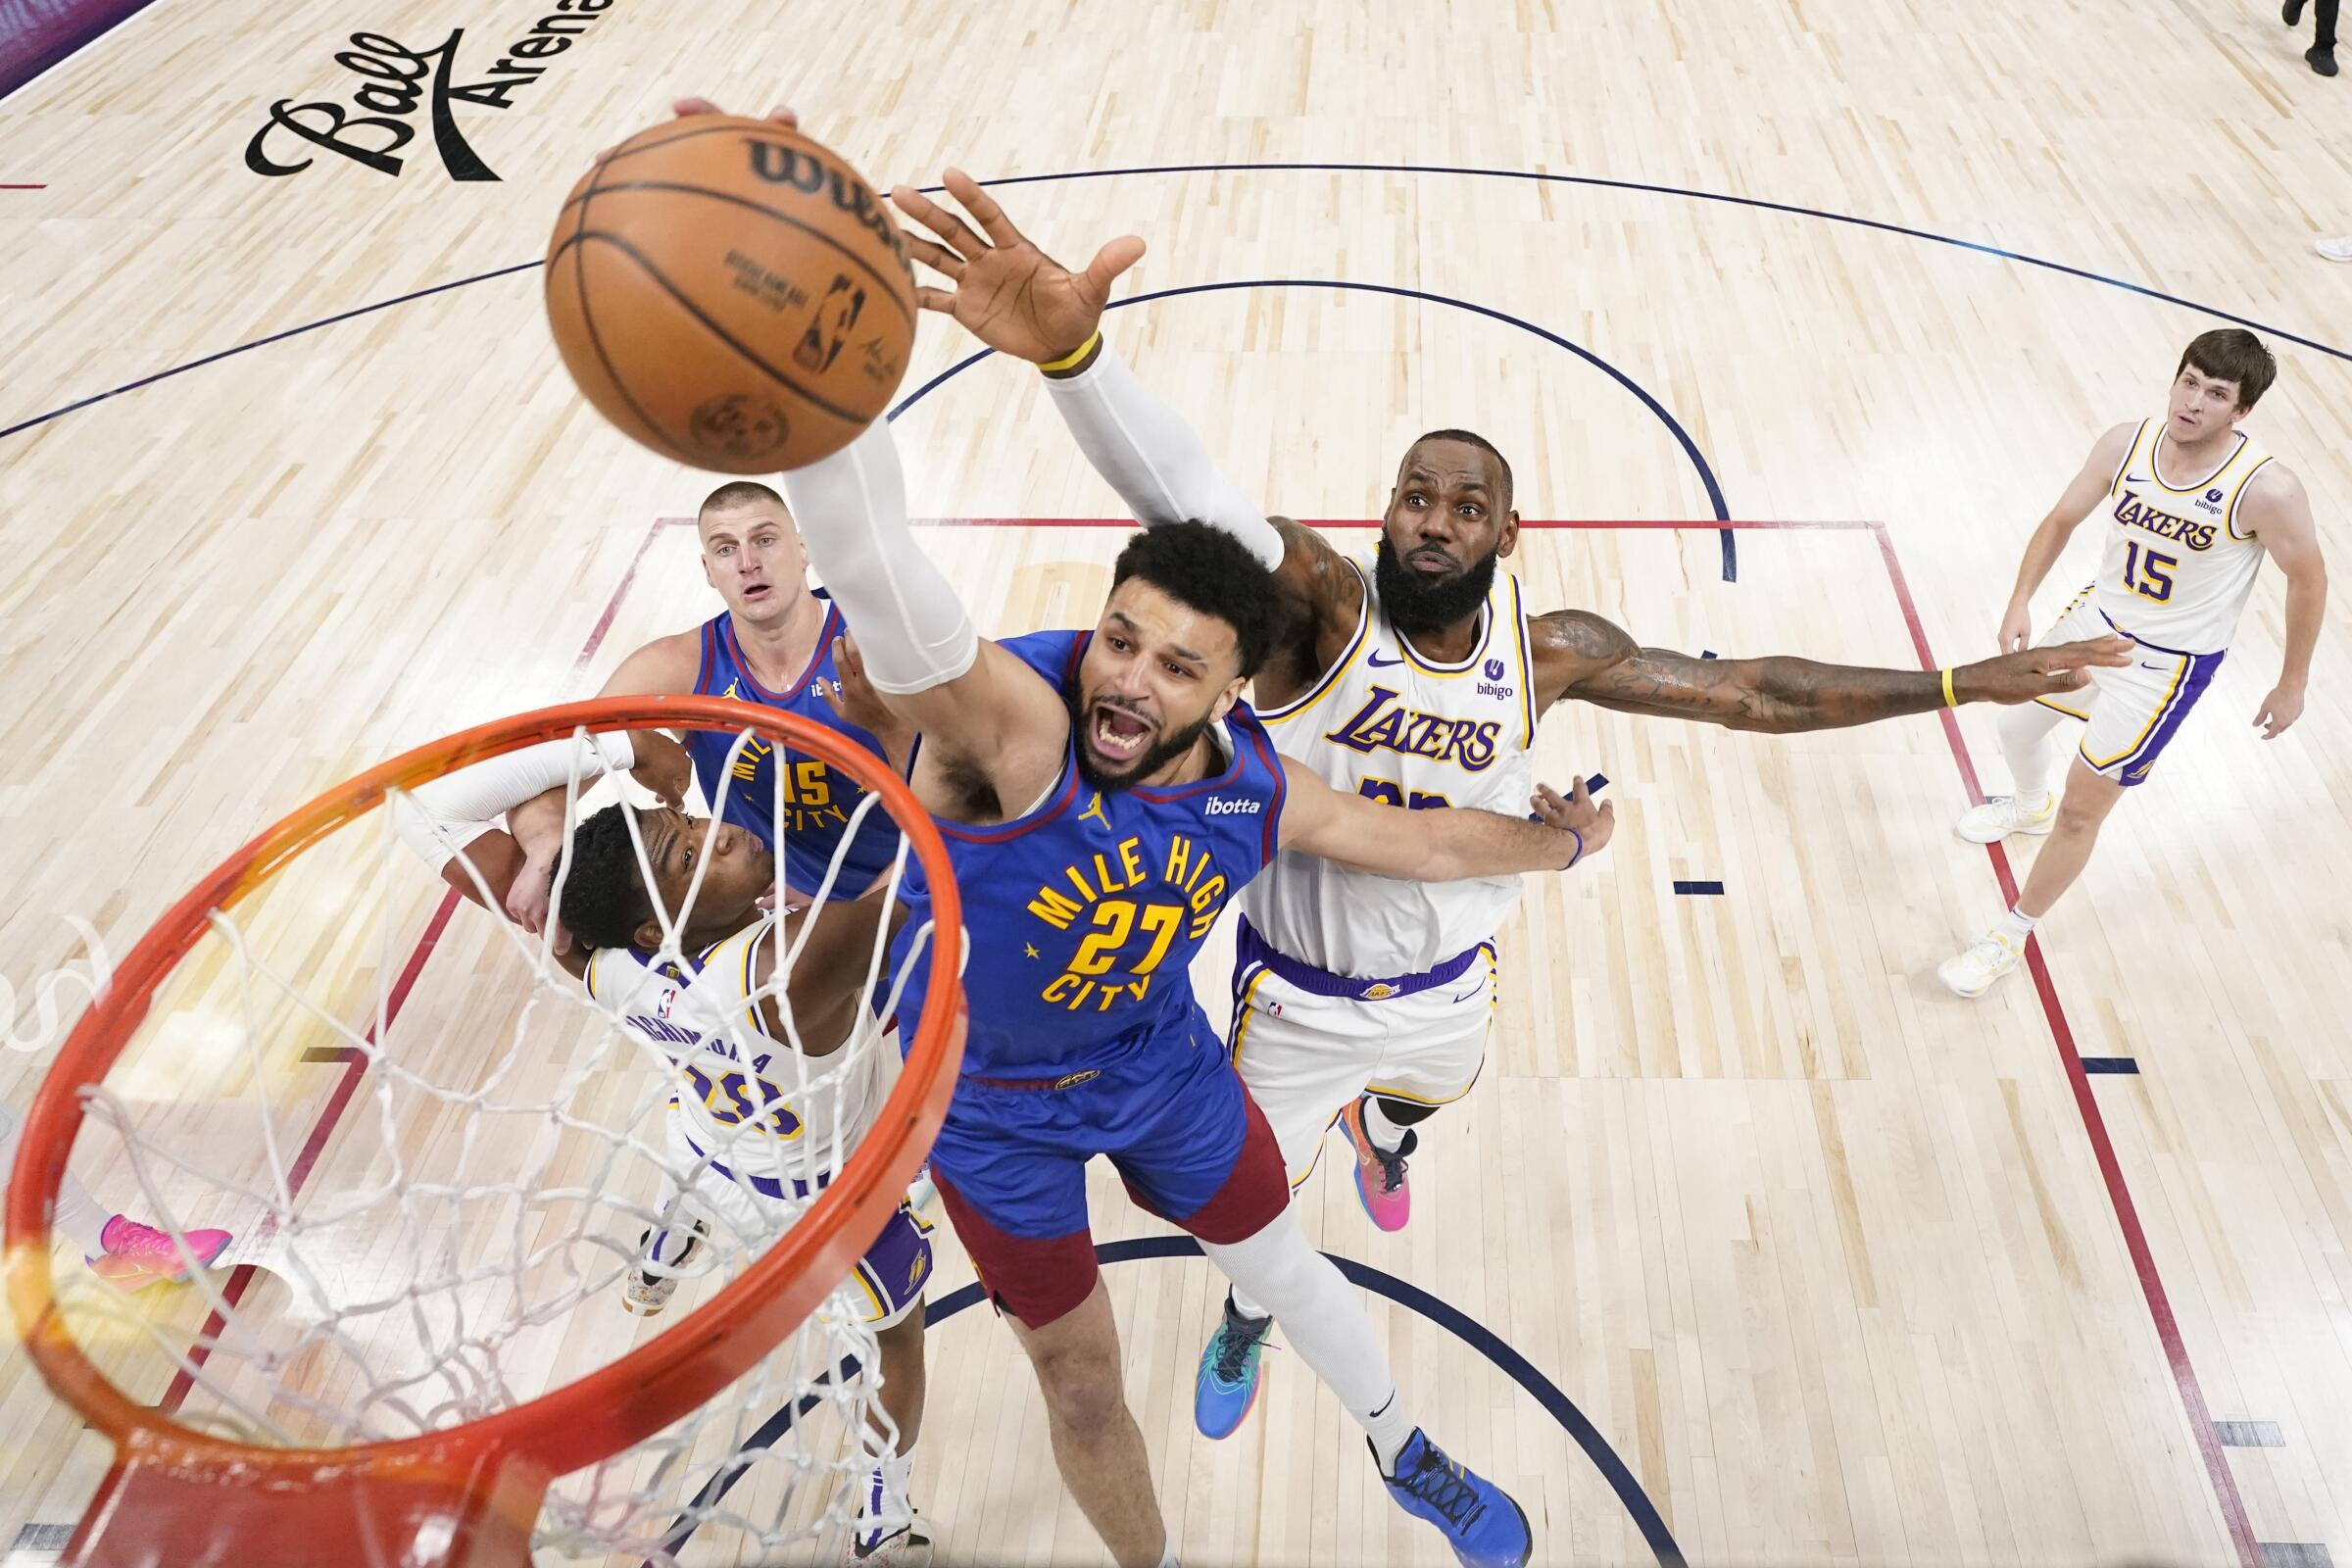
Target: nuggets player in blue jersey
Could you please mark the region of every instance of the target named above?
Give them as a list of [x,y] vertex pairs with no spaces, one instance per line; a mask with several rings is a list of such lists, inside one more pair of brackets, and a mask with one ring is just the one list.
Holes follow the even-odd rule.
[[[932,1155],[935,1182],[975,1266],[1029,1355],[1046,1398],[1055,1458],[1066,1483],[1121,1568],[1150,1568],[1175,1560],[1151,1487],[1143,1438],[1124,1402],[1119,1343],[1089,1234],[1084,1167],[1096,1154],[1110,1157],[1137,1201],[1194,1235],[1221,1270],[1283,1320],[1295,1348],[1360,1423],[1393,1498],[1442,1531],[1463,1563],[1522,1564],[1534,1545],[1526,1515],[1506,1494],[1447,1457],[1412,1423],[1357,1296],[1297,1227],[1276,1143],[1189,986],[1186,966],[1225,904],[1279,852],[1327,856],[1370,872],[1434,880],[1564,868],[1605,844],[1614,814],[1542,790],[1515,807],[1536,816],[1436,809],[1405,818],[1286,763],[1239,694],[1269,649],[1276,612],[1275,579],[1225,532],[1182,523],[1129,540],[1096,627],[994,642],[979,639],[953,586],[919,549],[906,518],[905,484],[889,426],[878,422],[844,451],[783,481],[818,568],[854,622],[870,681],[923,739],[910,781],[946,836],[973,943],[964,977],[970,1021],[959,1084]],[[894,958],[918,962],[905,1006],[928,979],[906,934]]]
[[[1492,444],[1469,430],[1440,429],[1412,443],[1397,466],[1373,561],[1359,566],[1312,529],[1267,515],[1218,471],[1189,428],[1116,359],[1099,328],[1112,280],[1143,252],[1141,240],[1113,240],[1084,273],[1065,270],[1022,237],[990,194],[952,171],[946,184],[987,233],[911,190],[893,198],[937,237],[908,236],[910,251],[956,285],[923,292],[923,305],[953,315],[992,348],[1044,366],[1054,401],[1091,461],[1148,527],[1201,517],[1228,531],[1279,576],[1286,621],[1251,692],[1279,743],[1335,787],[1397,808],[1504,804],[1528,772],[1537,720],[1563,700],[1774,733],[1852,725],[1968,701],[2018,703],[2082,687],[2085,665],[2123,662],[2117,638],[2013,654],[1940,673],[1830,665],[1796,658],[1704,659],[1648,647],[1589,611],[1528,613],[1499,563],[1518,543],[1511,467]],[[1494,1026],[1494,934],[1520,893],[1517,877],[1424,887],[1287,854],[1244,897],[1232,1046],[1239,1072],[1274,1126],[1292,1181],[1304,1182],[1335,1120],[1353,1147],[1357,1192],[1376,1226],[1397,1230],[1408,1215],[1406,1166],[1422,1121],[1471,1089]],[[1230,1434],[1253,1402],[1269,1312],[1239,1285],[1200,1363],[1195,1418],[1206,1435]]]
[[[2022,648],[2033,639],[2031,599],[2082,522],[2099,513],[2100,562],[2094,580],[2076,596],[2043,642],[2113,630],[2129,637],[2132,658],[2121,668],[2099,670],[2089,691],[2052,696],[2001,717],[1998,736],[2015,787],[1961,815],[1955,830],[1971,842],[1991,843],[2013,833],[2048,835],[2013,906],[1969,947],[1937,967],[1938,977],[1960,997],[1979,997],[2022,961],[2031,933],[2086,865],[2102,824],[2128,790],[2144,782],[2220,667],[2266,556],[2284,574],[2284,648],[2278,678],[2253,716],[2266,741],[2283,733],[2303,713],[2310,663],[2325,614],[2327,576],[2309,502],[2300,481],[2240,425],[2276,378],[2276,361],[2253,332],[2226,327],[2192,339],[2178,363],[2164,416],[2117,424],[2099,438],[2080,471],[2029,539],[1997,636],[2001,649]],[[2067,717],[2084,724],[2061,796],[2053,793],[2053,731]]]
[[[808,584],[808,557],[787,506],[768,485],[737,480],[712,490],[697,514],[704,575],[724,603],[721,612],[696,627],[649,641],[620,662],[598,695],[708,694],[772,707],[825,724],[904,768],[909,734],[881,715],[863,715],[886,726],[879,736],[840,707],[844,623],[830,598]],[[733,734],[688,730],[673,775],[690,767],[706,801],[724,801],[724,818],[745,827],[781,855],[784,883],[798,904],[814,897],[838,852],[841,863],[829,896],[838,900],[861,897],[888,872],[900,838],[886,811],[870,808],[846,847],[842,840],[867,792],[818,760],[773,749],[756,738],[737,751]],[[533,931],[544,921],[550,870],[562,840],[563,793],[559,788],[510,813],[510,827],[533,874],[516,876],[510,914]],[[682,796],[683,777],[663,779],[662,792],[674,802]],[[645,766],[657,772],[664,765],[650,757]]]

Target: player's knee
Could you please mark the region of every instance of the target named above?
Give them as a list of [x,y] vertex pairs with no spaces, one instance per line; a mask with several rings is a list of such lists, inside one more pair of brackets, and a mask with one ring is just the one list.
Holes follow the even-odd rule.
[[2112,789],[2069,788],[2061,799],[2054,829],[2059,835],[2094,835],[2114,805],[2119,793]]
[[1105,1437],[1128,1418],[1120,1370],[1115,1360],[1090,1353],[1067,1353],[1037,1358],[1036,1371],[1050,1414],[1065,1431],[1084,1442]]
[[2054,727],[2059,718],[2058,714],[2036,703],[2026,703],[2003,709],[1996,722],[1996,731],[2004,751],[2011,751],[2034,744]]

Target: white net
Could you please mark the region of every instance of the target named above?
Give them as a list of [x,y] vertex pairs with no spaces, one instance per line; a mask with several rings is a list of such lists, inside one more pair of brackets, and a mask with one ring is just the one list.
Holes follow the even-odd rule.
[[[890,818],[878,796],[857,800],[817,896],[759,906],[759,838],[707,818],[660,808],[625,779],[597,783],[584,735],[575,744],[585,772],[565,790],[564,842],[602,821],[609,863],[567,856],[552,890],[557,914],[614,897],[588,884],[619,863],[644,906],[649,951],[600,950],[579,978],[539,936],[453,898],[410,848],[426,816],[403,796],[310,847],[223,914],[157,990],[154,1006],[104,1083],[91,1088],[70,1169],[103,1200],[167,1232],[166,1268],[205,1250],[213,1226],[236,1238],[187,1288],[132,1292],[61,1258],[57,1296],[71,1333],[117,1386],[203,1432],[247,1443],[330,1448],[449,1429],[508,1409],[593,1372],[676,1325],[799,1222],[858,1145],[899,1071],[893,1015],[906,973],[888,963],[889,911],[909,856],[906,841],[866,899],[843,899],[856,830]],[[806,1561],[839,1555],[877,1457],[897,1443],[875,1321],[917,1298],[929,1272],[923,1221],[906,1207],[809,1319],[717,1396],[650,1440],[557,1482],[540,1518],[534,1559],[695,1563]],[[496,909],[498,859],[478,842],[461,857],[465,880]],[[791,827],[793,778],[775,765],[769,820]],[[776,739],[737,734],[730,765]]]

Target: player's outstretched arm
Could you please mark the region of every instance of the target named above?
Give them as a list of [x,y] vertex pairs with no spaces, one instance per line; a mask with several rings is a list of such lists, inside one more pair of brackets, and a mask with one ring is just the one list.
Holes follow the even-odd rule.
[[920,733],[925,748],[952,773],[977,772],[1002,800],[1027,800],[1049,786],[1062,764],[1069,727],[1061,695],[1010,653],[979,637],[954,585],[915,541],[906,514],[904,472],[889,425],[880,419],[834,456],[783,475],[783,485],[817,573],[856,634],[863,677],[889,708]]
[[1544,785],[1531,799],[1533,821],[1474,808],[1402,809],[1336,790],[1302,762],[1284,757],[1288,793],[1281,814],[1280,847],[1322,858],[1355,870],[1415,881],[1440,882],[1527,871],[1567,869],[1601,850],[1614,831],[1613,805],[1594,806],[1581,777],[1566,800]]
[[2249,481],[2239,503],[2239,516],[2286,577],[2285,643],[2278,682],[2264,700],[2254,721],[2270,740],[2284,732],[2303,713],[2310,664],[2325,615],[2328,579],[2307,494],[2297,477],[2273,461]]
[[2028,650],[2034,641],[2030,600],[2056,563],[2076,528],[2110,491],[2121,472],[2140,426],[2136,422],[2114,425],[2098,439],[2081,469],[2037,526],[2026,545],[2013,590],[1997,633],[1997,648],[2003,654]]
[[1532,618],[1538,706],[1542,709],[1566,696],[1619,710],[1709,722],[1735,729],[1779,733],[1843,727],[1968,703],[2014,704],[2085,686],[2091,665],[2121,666],[2131,662],[2131,640],[2117,636],[2009,654],[1937,672],[1831,664],[1788,656],[1744,660],[1705,659],[1638,645],[1624,630],[1590,612],[1565,611]]
[[1312,646],[1290,650],[1308,667],[1287,672],[1308,682],[1350,636],[1362,594],[1360,580],[1321,536],[1293,520],[1271,517],[1219,468],[1188,422],[1138,379],[1100,330],[1112,284],[1144,255],[1144,241],[1132,235],[1113,239],[1080,272],[1063,268],[1021,232],[993,196],[961,171],[949,170],[944,184],[973,222],[909,187],[894,189],[892,200],[929,234],[906,230],[908,251],[954,286],[918,289],[921,306],[953,317],[992,349],[1041,366],[1055,407],[1090,463],[1144,525],[1202,520],[1231,532],[1281,576],[1300,637],[1312,636]]

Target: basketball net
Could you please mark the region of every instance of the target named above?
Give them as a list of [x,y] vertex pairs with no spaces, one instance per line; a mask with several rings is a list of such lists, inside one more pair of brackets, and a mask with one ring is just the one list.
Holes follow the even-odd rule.
[[[204,1445],[368,1452],[491,1422],[556,1480],[530,1532],[532,1560],[612,1555],[655,1563],[755,1560],[841,1546],[873,1465],[899,1436],[882,1406],[873,1288],[847,1268],[884,1226],[936,1123],[955,1070],[901,1073],[893,1017],[908,969],[889,964],[886,921],[843,977],[874,1000],[837,1049],[811,1056],[788,1008],[777,1040],[745,1007],[695,1007],[689,982],[659,1004],[663,1029],[626,1021],[627,991],[590,996],[553,952],[571,860],[560,864],[548,929],[534,936],[482,908],[434,908],[440,887],[392,827],[415,805],[395,779],[379,814],[355,798],[325,831],[261,854],[201,909],[201,930],[130,1017],[110,1064],[74,1088],[85,1117],[71,1166],[114,1205],[163,1227],[187,1265],[191,1227],[234,1229],[232,1250],[184,1288],[126,1295],[72,1259],[58,1259],[50,1318],[24,1327],[28,1341],[66,1337],[123,1396]],[[564,844],[599,794],[617,799],[662,938],[652,963],[690,978],[699,956],[687,941],[726,795],[693,830],[703,852],[677,909],[662,907],[638,790],[599,778],[590,732],[679,722],[678,699],[585,704],[503,722],[408,758],[406,784],[545,736],[572,734],[579,763],[565,788]],[[798,1283],[817,1304],[769,1348],[735,1344],[731,1379],[702,1363],[647,1381],[617,1362],[658,1339],[726,1341],[734,1321],[714,1298],[786,1238],[822,1220],[831,1277]],[[751,999],[782,998],[820,921],[857,917],[837,901],[849,844],[876,813],[902,828],[881,897],[895,898],[914,844],[937,886],[936,833],[894,779],[858,801],[815,902],[760,934],[773,969]],[[690,698],[685,708],[742,713],[725,779],[754,748],[824,753],[831,735],[772,710]],[[679,1138],[680,1096],[723,1100],[741,1118]],[[607,1390],[542,1430],[514,1417],[543,1394]],[[921,926],[908,936],[907,960],[936,941],[950,1014],[961,939]],[[35,1108],[16,1185],[49,1153],[51,1083]],[[633,1276],[674,1292],[652,1318],[622,1309]],[[717,1386],[716,1395],[671,1414],[662,1380]],[[794,821],[788,770],[777,757],[771,821]],[[25,1318],[28,1269],[12,1256],[11,1298]],[[857,1175],[840,1182],[875,1126],[889,1129]],[[579,1464],[608,1417],[617,1450]],[[465,879],[496,909],[482,871],[461,851]],[[757,1195],[722,1171],[766,1173]]]

